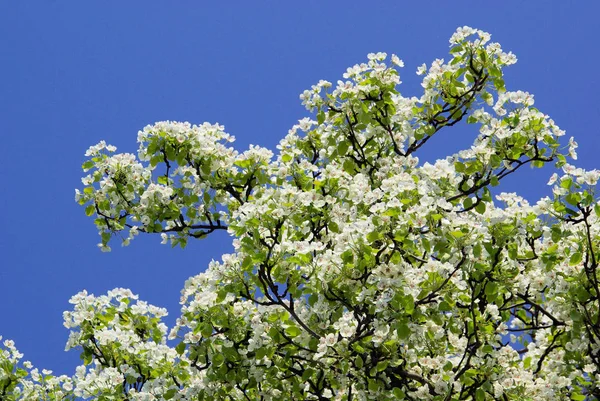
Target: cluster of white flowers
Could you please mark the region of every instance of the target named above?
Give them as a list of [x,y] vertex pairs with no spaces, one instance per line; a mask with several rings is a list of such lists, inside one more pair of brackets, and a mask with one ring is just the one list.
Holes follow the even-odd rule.
[[[591,186],[595,186],[600,178],[600,170],[587,170],[580,168],[574,166],[569,164],[564,164],[562,168],[564,174],[560,177],[559,177],[558,173],[554,173],[550,178],[547,185],[552,185],[559,181],[559,183],[568,180],[574,180],[576,183],[581,185],[584,184]],[[561,188],[566,190],[568,188]]]
[[[6,382],[11,401],[53,393],[56,400],[66,397],[141,400],[331,399],[335,401],[417,399],[581,400],[599,389],[600,373],[596,315],[600,314],[596,282],[600,237],[600,205],[594,195],[600,171],[586,171],[567,163],[568,156],[575,160],[577,144],[572,138],[563,150],[558,139],[565,134],[549,117],[533,107],[533,94],[505,89],[502,69],[517,60],[482,31],[463,26],[451,37],[451,58],[419,67],[423,89],[421,97],[403,97],[397,89],[403,62],[394,54],[386,65],[387,53],[370,53],[367,61],[349,68],[335,85],[322,80],[300,96],[304,105],[317,115],[301,119],[278,144],[278,155],[255,145],[240,154],[227,144],[234,140],[220,125],[159,122],[138,132],[138,159],[102,142],[88,149],[83,191],[76,191],[76,200],[93,216],[102,236],[101,249],[108,250],[111,237],[125,230],[124,245],[140,233],[159,233],[164,243],[184,245],[189,238],[200,238],[222,228],[234,237],[234,251],[187,281],[181,295],[182,312],[171,331],[160,320],[167,312],[139,300],[130,290],[116,289],[101,297],[82,292],[72,298],[73,310],[64,313],[65,326],[71,330],[66,349],[80,349],[84,363],[72,378],[51,376],[51,372],[34,370],[8,340],[0,351],[0,386]],[[550,178],[554,196],[531,204],[516,193],[497,193],[490,189],[524,166],[540,167],[553,162],[562,169]],[[472,146],[433,163],[419,163],[418,153],[432,136],[463,120],[478,127]]]

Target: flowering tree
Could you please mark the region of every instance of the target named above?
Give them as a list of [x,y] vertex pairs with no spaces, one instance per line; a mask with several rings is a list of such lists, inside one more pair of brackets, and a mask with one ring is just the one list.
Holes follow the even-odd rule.
[[[534,108],[532,94],[505,91],[503,68],[516,62],[514,54],[505,52],[484,32],[463,26],[451,38],[450,60],[420,66],[423,91],[420,97],[404,97],[398,92],[400,59],[393,55],[388,66],[385,53],[370,54],[366,63],[350,67],[336,86],[322,80],[300,97],[315,118],[303,118],[280,143],[276,158],[268,149],[252,146],[242,154],[227,145],[234,140],[220,125],[159,122],[138,133],[139,154],[115,154],[115,148],[102,142],[88,149],[83,191],[75,194],[88,216],[94,216],[104,252],[117,237],[126,245],[140,233],[159,233],[163,243],[184,247],[190,238],[202,238],[218,230],[226,230],[234,239],[235,252],[210,265],[206,271],[188,280],[182,292],[182,314],[170,331],[160,320],[167,312],[139,300],[129,290],[116,289],[98,297],[82,292],[72,298],[73,310],[64,314],[65,324],[71,331],[66,349],[79,348],[83,362],[71,378],[37,370],[6,340],[0,358],[0,400],[28,399],[175,400],[593,400],[600,399],[600,290],[597,270],[600,256],[600,210],[594,194],[600,171],[585,171],[567,164],[567,157],[576,158],[574,140],[563,151],[557,139],[564,134],[548,116]],[[552,176],[553,194],[532,205],[514,193],[491,193],[505,178],[526,166],[541,167],[548,163],[561,170]],[[460,122],[475,125],[479,132],[472,146],[433,164],[418,162],[418,153],[438,131],[448,131]]]

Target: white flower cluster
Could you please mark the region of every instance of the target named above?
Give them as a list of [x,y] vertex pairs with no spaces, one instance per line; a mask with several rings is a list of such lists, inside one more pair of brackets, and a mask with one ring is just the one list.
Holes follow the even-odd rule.
[[[366,62],[350,67],[335,85],[323,80],[301,95],[302,103],[316,115],[301,119],[278,145],[279,155],[254,145],[241,154],[226,145],[234,140],[220,125],[159,122],[139,132],[139,161],[132,154],[114,154],[116,149],[103,142],[88,149],[83,191],[76,192],[76,199],[96,221],[105,251],[113,234],[126,231],[125,244],[140,233],[156,233],[173,246],[224,229],[234,237],[234,251],[187,281],[181,295],[182,312],[171,331],[160,320],[167,312],[139,300],[131,291],[119,288],[97,297],[84,291],[72,297],[73,310],[64,313],[65,326],[71,330],[66,349],[79,349],[84,363],[72,378],[55,377],[24,362],[11,341],[5,342],[0,355],[0,387],[4,382],[11,401],[55,393],[57,399],[68,397],[131,400],[278,400],[282,399],[331,400],[459,399],[546,400],[581,399],[598,391],[600,372],[596,315],[600,314],[596,282],[600,237],[600,209],[595,192],[600,170],[585,171],[566,162],[567,155],[576,160],[577,143],[573,139],[563,148],[559,142],[564,133],[549,117],[533,107],[534,96],[524,91],[506,91],[502,69],[516,61],[484,32],[463,26],[451,37],[451,58],[419,67],[424,92],[418,97],[403,97],[397,89],[403,62],[394,54],[388,67],[386,53],[370,53]],[[524,166],[541,167],[553,162],[561,169],[550,178],[553,195],[532,204],[517,194],[492,190]],[[478,126],[471,146],[436,162],[419,162],[418,154],[431,137],[462,121]]]

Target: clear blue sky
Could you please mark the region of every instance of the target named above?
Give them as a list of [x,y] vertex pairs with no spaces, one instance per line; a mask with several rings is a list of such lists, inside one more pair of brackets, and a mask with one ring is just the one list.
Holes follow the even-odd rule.
[[[535,93],[536,105],[579,141],[579,165],[588,168],[600,167],[598,160],[600,111],[598,1],[505,1],[499,2],[425,1],[244,1],[212,2],[190,1],[6,1],[0,2],[0,114],[1,118],[0,275],[0,335],[16,340],[17,346],[35,365],[70,374],[78,361],[77,351],[63,352],[68,333],[62,326],[62,311],[69,308],[68,299],[83,288],[98,295],[116,287],[128,287],[151,303],[170,309],[169,324],[179,313],[179,292],[186,278],[204,270],[209,261],[230,249],[230,237],[220,232],[205,240],[192,243],[184,251],[160,245],[157,237],[138,238],[127,249],[115,245],[112,254],[100,253],[95,226],[74,201],[74,188],[80,187],[81,165],[86,147],[104,139],[126,152],[136,152],[136,131],[150,123],[166,119],[222,123],[236,138],[240,151],[252,143],[273,148],[290,127],[306,114],[297,96],[320,79],[337,80],[347,67],[366,59],[366,53],[380,51],[398,54],[406,63],[401,91],[405,95],[418,95],[420,81],[414,73],[419,64],[447,56],[448,39],[457,26],[469,25],[492,33],[492,39],[518,55],[519,63],[507,70],[507,88]],[[548,193],[545,184],[551,173],[548,169],[540,173],[528,170],[509,179],[504,189],[521,192],[532,201]],[[473,139],[471,130],[448,130],[430,142],[424,158],[433,159]]]

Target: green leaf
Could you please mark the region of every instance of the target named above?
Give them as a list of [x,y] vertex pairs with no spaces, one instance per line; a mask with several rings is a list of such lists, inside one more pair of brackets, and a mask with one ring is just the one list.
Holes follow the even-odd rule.
[[491,76],[494,77],[501,77],[502,75],[502,74],[501,70],[494,65],[490,65],[488,68],[489,71]]
[[90,160],[91,161],[86,161],[86,162],[82,164],[82,168],[85,172],[86,171],[92,168],[95,164],[94,162]]
[[317,121],[320,126],[321,123],[322,125],[325,120],[325,112],[324,114],[323,110],[320,110],[317,115]]
[[406,323],[402,323],[398,325],[397,330],[398,337],[401,339],[405,339],[409,337],[411,333],[411,331],[407,324]]
[[497,78],[493,80],[494,84],[495,87],[498,92],[498,93],[502,93],[506,92],[505,84],[503,79],[498,77],[499,78]]
[[365,349],[357,342],[356,342],[352,344],[352,348],[359,353],[364,353],[365,351]]
[[570,177],[566,177],[566,178],[561,179],[560,183],[560,187],[564,189],[569,189],[572,184],[572,180]]
[[497,295],[496,294],[498,290],[498,284],[494,282],[488,282],[486,286],[485,287],[485,294],[489,296],[493,295]]
[[215,367],[219,367],[220,366],[225,362],[225,358],[223,354],[221,353],[217,353],[212,356],[212,362]]
[[347,250],[343,252],[340,256],[343,262],[346,263],[352,263],[354,258],[352,250],[348,249]]
[[243,259],[241,267],[243,268],[241,269],[246,269],[251,266],[253,261],[252,257],[248,255]]
[[85,210],[86,217],[87,216],[92,216],[94,214],[95,210],[95,205],[88,205]]
[[338,145],[337,150],[339,155],[342,156],[346,155],[347,151],[348,151],[349,145],[348,141],[343,140],[338,143]]
[[279,342],[281,338],[281,336],[277,327],[271,327],[268,333],[269,335],[275,342]]
[[301,334],[301,332],[302,332],[300,328],[296,326],[289,326],[285,328],[285,333],[290,337],[295,337]]
[[306,381],[312,377],[315,373],[316,372],[315,370],[311,368],[306,368],[308,369],[305,369],[302,375],[302,380]]
[[382,234],[377,231],[373,231],[368,234],[367,234],[366,238],[369,243],[372,243],[382,238]]
[[388,366],[389,365],[389,361],[385,360],[384,361],[380,361],[378,362],[376,367],[378,372],[381,372],[385,370]]
[[205,338],[209,338],[211,337],[213,333],[213,329],[211,325],[207,323],[203,323],[200,327],[201,335]]
[[478,258],[481,256],[482,250],[481,244],[477,243],[473,246],[473,253],[476,258]]
[[403,301],[405,313],[408,315],[412,315],[415,309],[415,305],[413,297],[410,295],[408,295],[404,297],[404,303]]
[[448,232],[455,238],[460,238],[464,236],[465,235],[462,231],[458,230]]
[[394,389],[393,387],[393,394],[396,400],[403,400],[405,397],[405,393],[399,388],[395,387]]
[[343,170],[348,173],[351,174],[353,174],[355,170],[355,165],[353,161],[349,159],[346,159],[343,164]]
[[355,359],[355,364],[356,368],[361,369],[363,369],[362,368],[364,364],[363,360],[360,355],[357,355]]
[[379,384],[377,381],[372,379],[368,379],[368,390],[372,392],[377,392],[379,389]]
[[570,204],[574,206],[578,206],[579,202],[581,199],[579,195],[579,194],[572,193],[565,196],[565,200]]
[[93,355],[90,349],[85,348],[83,352],[80,357],[83,361],[84,365],[88,365],[91,364],[93,357]]
[[175,348],[178,354],[181,355],[184,353],[186,346],[186,345],[183,341],[179,343]]
[[334,233],[339,233],[340,231],[338,224],[332,221],[331,220],[328,224],[328,229]]
[[443,301],[439,303],[439,310],[443,312],[447,312],[452,310],[451,306],[445,301]]
[[576,216],[580,213],[579,212],[573,209],[566,207],[564,209],[567,213],[573,215],[571,216]]
[[576,252],[570,257],[569,264],[570,266],[574,266],[580,263],[582,259],[582,255],[581,252]]
[[210,175],[211,171],[211,167],[210,163],[203,163],[201,166],[202,173],[204,173],[206,175]]
[[267,350],[265,347],[261,347],[256,350],[256,355],[255,353],[256,359],[260,359],[264,358],[267,354]]
[[452,47],[450,51],[450,53],[456,53],[460,52],[464,50],[462,46],[461,45],[457,45],[453,47]]
[[153,168],[154,167],[163,159],[161,155],[154,155],[156,156],[152,156],[150,160],[150,164]]

